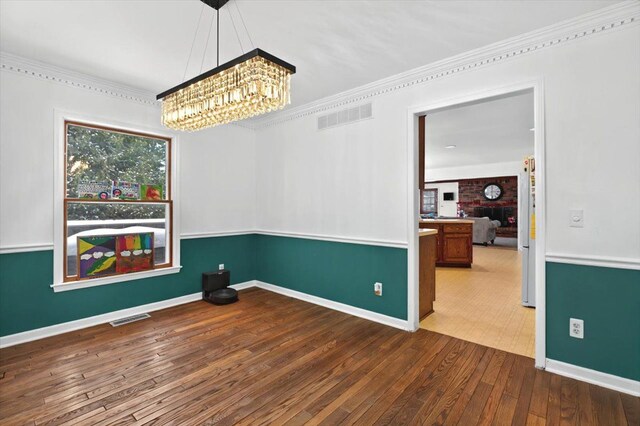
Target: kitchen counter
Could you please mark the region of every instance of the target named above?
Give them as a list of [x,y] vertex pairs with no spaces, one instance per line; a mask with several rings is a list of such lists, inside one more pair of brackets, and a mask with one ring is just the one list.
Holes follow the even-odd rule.
[[421,237],[431,235],[435,235],[439,232],[435,229],[421,228],[418,233],[420,238]]
[[437,253],[437,235],[438,231],[434,229],[420,229],[419,236],[419,316],[421,320],[433,312],[436,288],[435,284],[436,276],[435,272]]
[[420,230],[429,229],[436,231],[437,249],[437,256],[436,265],[441,266],[464,267],[472,267],[473,255],[472,241],[474,221],[468,219],[459,218],[444,219],[421,219],[419,223]]
[[464,219],[460,218],[462,219],[420,219],[420,223],[424,223],[451,224],[463,223],[474,224],[474,220]]

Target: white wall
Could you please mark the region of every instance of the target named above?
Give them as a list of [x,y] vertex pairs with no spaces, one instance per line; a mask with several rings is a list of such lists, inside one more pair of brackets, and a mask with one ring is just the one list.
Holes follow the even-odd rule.
[[[273,126],[259,132],[257,143],[257,202],[258,208],[257,225],[259,230],[320,235],[372,238],[381,241],[406,242],[406,155],[402,131],[398,134],[398,127],[386,126],[377,118],[316,132],[316,117],[310,116],[280,125]],[[377,102],[374,106],[374,116],[379,117],[378,106]],[[397,116],[405,111],[393,111]]]
[[[143,129],[157,129],[164,134],[169,134],[159,124],[159,107],[120,98],[35,77],[31,77],[2,69],[0,76],[0,183],[0,247],[4,249],[20,246],[53,245],[53,196],[54,109],[95,117],[108,123],[126,124]],[[181,233],[198,233],[254,229],[255,224],[254,196],[255,192],[255,135],[253,131],[235,126],[226,126],[197,134],[183,133],[179,135],[179,184],[182,203]]]
[[179,177],[181,208],[181,234],[184,236],[241,231],[251,231],[255,229],[256,216],[255,195],[256,191],[255,156],[255,131],[232,125],[227,125],[200,132],[187,134],[180,137],[180,173]]
[[[411,106],[432,103],[527,80],[544,78],[547,169],[547,252],[640,259],[640,220],[612,220],[611,206],[624,201],[625,216],[631,218],[640,216],[640,125],[640,29],[636,21],[618,29],[609,30],[439,78],[373,96],[373,119],[317,132],[315,114],[309,114],[261,129],[256,134],[234,125],[200,133],[180,135],[180,188],[182,192],[182,233],[195,234],[254,229],[397,242],[407,242],[407,109]],[[146,127],[158,127],[158,108],[38,78],[29,77],[2,69],[0,78],[0,246],[52,244],[53,109],[57,108]],[[568,210],[584,208],[585,228],[568,227]]]
[[[512,176],[516,176],[523,173],[522,161],[509,161],[511,162],[492,163],[477,165],[431,169],[425,169],[425,181],[430,182],[448,180],[469,179],[491,177]],[[531,148],[531,154],[533,154],[533,145]]]
[[[435,183],[425,184],[425,189],[438,189],[438,216],[457,216],[457,202],[459,201],[458,190],[458,182],[447,182],[445,183]],[[454,192],[454,201],[444,201],[444,192]]]
[[[640,132],[640,29],[637,24],[627,24],[625,28],[598,33],[420,84],[413,85],[373,97],[373,119],[317,132],[315,115],[309,114],[267,127],[259,133],[257,144],[257,196],[259,211],[257,222],[259,229],[407,242],[407,109],[411,106],[428,104],[538,78],[544,78],[547,173],[547,252],[640,259],[640,221],[631,219],[640,217]],[[568,213],[570,209],[584,209],[585,228],[569,228]],[[615,220],[610,206],[624,199],[626,220]]]

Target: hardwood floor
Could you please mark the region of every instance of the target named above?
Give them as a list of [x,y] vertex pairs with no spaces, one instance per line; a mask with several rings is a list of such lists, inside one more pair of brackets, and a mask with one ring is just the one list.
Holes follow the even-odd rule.
[[531,359],[425,330],[409,333],[262,290],[241,291],[239,303],[219,307],[197,302],[152,313],[152,318],[115,328],[104,325],[0,350],[0,424],[84,424],[97,425],[120,424],[189,425],[196,424],[311,424],[356,424],[360,425],[399,424],[549,424],[638,425],[640,421],[640,399],[535,369]]
[[535,309],[521,306],[521,256],[517,248],[505,246],[482,246],[474,245],[474,263],[472,268],[436,268],[436,300],[434,304],[434,313],[422,321],[420,327],[480,344],[533,358],[535,353]]

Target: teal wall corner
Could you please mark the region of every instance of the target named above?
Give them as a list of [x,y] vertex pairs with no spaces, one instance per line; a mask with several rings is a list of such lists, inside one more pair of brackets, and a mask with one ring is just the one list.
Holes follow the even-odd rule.
[[0,336],[4,336],[155,302],[195,293],[201,291],[201,272],[216,270],[219,263],[224,263],[226,268],[232,271],[231,277],[232,283],[236,283],[253,280],[255,275],[255,235],[235,236],[181,240],[181,261],[183,268],[179,273],[144,279],[56,293],[50,288],[53,278],[53,251],[44,251],[4,254],[0,255]]
[[[251,234],[235,236],[187,239],[181,241],[181,256],[182,270],[176,274],[55,293],[50,287],[53,276],[53,251],[40,251],[0,255],[0,336],[4,336],[195,293],[201,291],[201,273],[217,269],[218,264],[223,263],[231,272],[232,284],[249,281],[256,279],[272,284],[403,320],[407,320],[407,249]],[[375,281],[383,282],[383,297],[374,296],[373,285]]]
[[[546,262],[546,336],[547,358],[556,360],[634,380],[640,380],[640,271],[623,269],[576,265]],[[569,318],[584,319],[584,339],[569,338]]]
[[[266,235],[257,235],[257,280],[271,284],[404,320],[407,320],[407,249],[398,248]],[[374,282],[383,282],[383,296],[374,296]]]

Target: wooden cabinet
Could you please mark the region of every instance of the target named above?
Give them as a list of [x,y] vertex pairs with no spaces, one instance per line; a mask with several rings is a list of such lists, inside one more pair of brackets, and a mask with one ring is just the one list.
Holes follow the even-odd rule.
[[435,300],[436,289],[435,282],[436,277],[435,272],[435,267],[437,255],[436,233],[431,235],[420,235],[419,240],[419,316],[421,320],[433,312],[433,303]]
[[472,243],[473,223],[470,221],[463,221],[431,220],[420,222],[420,228],[428,228],[437,230],[437,266],[454,266],[471,267],[473,259],[473,248]]

